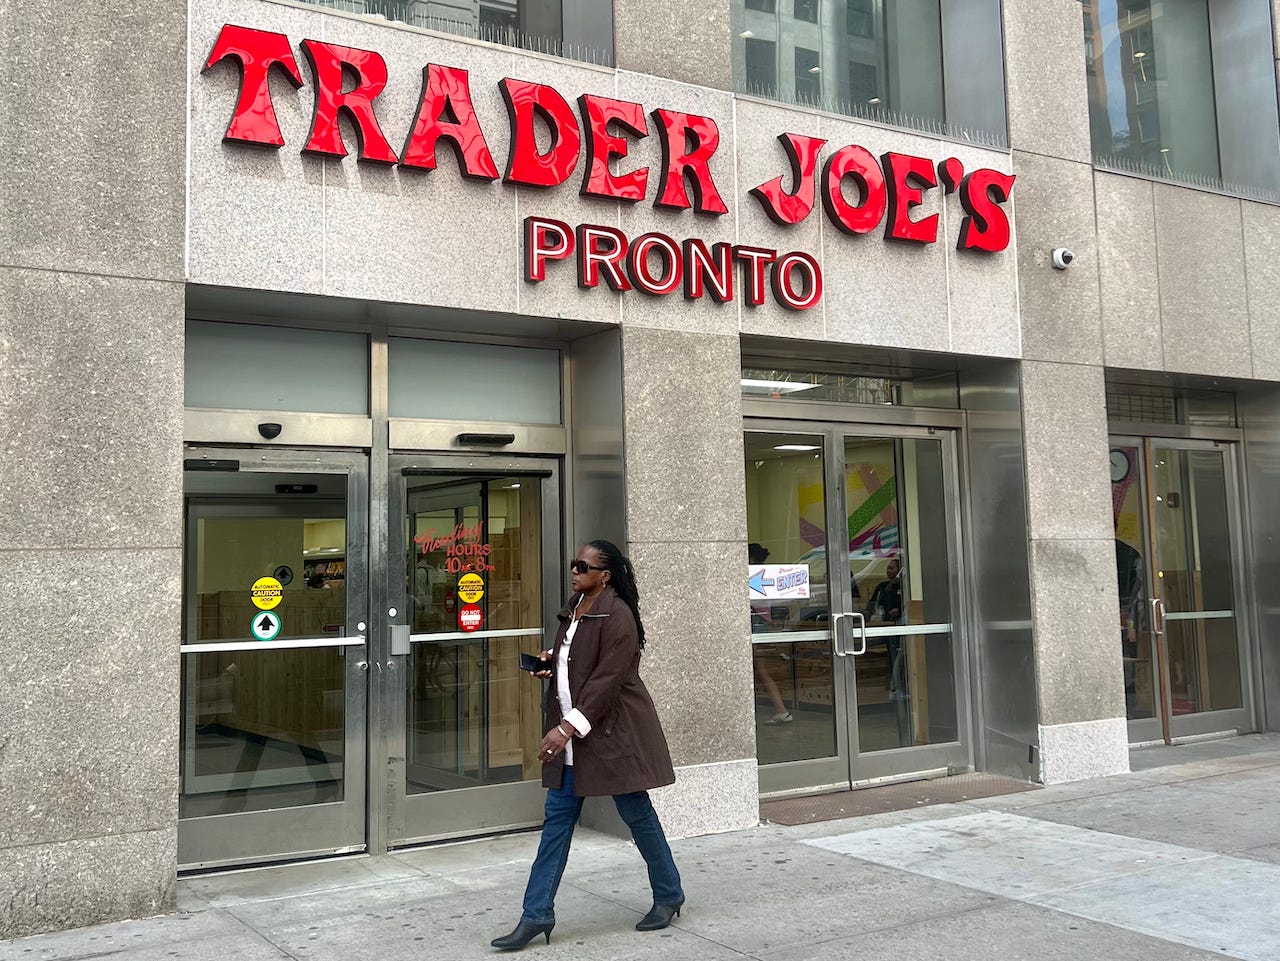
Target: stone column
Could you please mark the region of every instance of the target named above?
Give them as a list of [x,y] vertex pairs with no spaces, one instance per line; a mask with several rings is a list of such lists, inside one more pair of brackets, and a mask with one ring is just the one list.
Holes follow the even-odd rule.
[[655,801],[671,834],[682,836],[743,828],[758,822],[758,781],[754,733],[749,614],[745,588],[746,520],[740,388],[740,353],[738,337],[629,326],[623,331],[623,385],[625,405],[626,512],[629,550],[636,567],[649,648],[641,669],[658,707],[677,768],[678,784],[655,794]]
[[0,190],[0,705],[0,938],[173,910],[175,886],[181,543],[185,78],[186,3],[10,4],[5,11],[0,74],[0,116],[5,132]]
[[[1040,775],[1048,783],[1128,771],[1128,757],[1109,481],[1101,306],[1082,12],[1079,0],[1005,0],[1002,6],[1005,25],[1009,131],[1017,180],[1014,197],[1023,362],[1021,378],[1035,656],[1039,717]],[[1051,267],[1051,251],[1059,246],[1072,249],[1076,259],[1065,272]]]

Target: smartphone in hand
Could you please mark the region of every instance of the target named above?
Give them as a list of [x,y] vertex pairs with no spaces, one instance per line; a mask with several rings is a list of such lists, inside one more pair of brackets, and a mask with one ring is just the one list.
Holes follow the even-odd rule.
[[522,671],[537,672],[548,670],[551,668],[550,662],[543,660],[536,655],[527,654],[522,651],[519,656],[519,666]]

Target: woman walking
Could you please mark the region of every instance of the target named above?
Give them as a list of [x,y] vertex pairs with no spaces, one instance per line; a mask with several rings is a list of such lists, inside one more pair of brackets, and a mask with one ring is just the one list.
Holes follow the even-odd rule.
[[547,732],[538,748],[547,794],[541,840],[526,889],[521,918],[513,932],[490,942],[495,948],[520,949],[541,933],[548,943],[555,924],[554,898],[567,862],[572,837],[585,797],[611,795],[647,864],[654,905],[635,928],[642,931],[663,929],[680,913],[685,897],[671,851],[647,790],[675,782],[668,746],[651,699],[638,673],[645,635],[638,608],[638,595],[631,563],[610,541],[596,540],[584,546],[570,565],[572,600],[558,615],[560,623],[554,647],[541,655],[549,667],[533,676],[553,679],[546,698]]

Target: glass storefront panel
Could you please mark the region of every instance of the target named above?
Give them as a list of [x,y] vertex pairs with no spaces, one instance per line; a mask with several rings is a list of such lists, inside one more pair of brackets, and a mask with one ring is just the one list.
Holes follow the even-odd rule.
[[808,598],[750,600],[758,751],[761,764],[832,756],[836,753],[834,680],[830,635],[831,595],[827,553],[824,439],[821,435],[762,432],[746,432],[745,443],[749,572],[759,565],[789,565],[808,572]]
[[1135,446],[1117,445],[1110,449],[1113,518],[1118,590],[1118,625],[1122,655],[1127,717],[1131,720],[1156,717],[1156,665],[1150,637],[1148,563],[1150,549],[1148,545],[1146,504],[1141,476],[1141,449]]
[[[184,653],[180,817],[198,817],[339,801],[344,798],[345,656],[340,647],[270,647],[246,649]],[[263,474],[255,475],[254,486],[269,493],[231,498],[214,494],[188,502],[189,522],[196,542],[189,544],[185,644],[235,642],[287,644],[344,635],[347,609],[345,566],[347,528],[345,475]],[[281,586],[279,602],[266,609],[254,601],[253,587],[262,577],[273,577]]]
[[[957,740],[954,659],[951,643],[951,584],[941,443],[934,440],[849,437],[845,438],[845,483],[850,574],[855,609],[862,609],[868,633],[867,652],[855,658],[860,753],[918,745]],[[894,630],[906,625],[920,625],[920,633]]]
[[413,642],[409,657],[406,696],[406,792],[411,795],[460,788],[540,779],[542,770],[536,754],[541,735],[543,685],[518,668],[519,652],[542,650],[542,527],[540,479],[528,475],[475,479],[430,475],[408,478],[404,544],[409,545],[405,577],[411,608]]
[[1235,618],[1234,583],[1223,454],[1215,450],[1178,450],[1156,446],[1154,456],[1158,577],[1164,608],[1164,628],[1169,651],[1170,707],[1174,716],[1241,707],[1241,681]]

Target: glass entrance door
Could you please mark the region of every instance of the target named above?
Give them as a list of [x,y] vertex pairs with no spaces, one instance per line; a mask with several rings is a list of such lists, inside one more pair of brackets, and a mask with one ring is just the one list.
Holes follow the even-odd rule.
[[762,423],[750,426],[745,436],[749,539],[748,576],[756,686],[757,741],[762,791],[766,793],[833,786],[969,766],[962,634],[959,630],[958,515],[952,433],[902,428],[865,430],[837,425],[798,429],[795,423]]
[[543,684],[518,669],[518,653],[545,650],[561,599],[558,467],[554,461],[525,458],[435,455],[392,457],[390,488],[388,656],[383,676],[388,747],[388,843],[393,846],[433,839],[538,824],[542,818],[541,766],[535,754],[542,735]]
[[188,449],[185,461],[185,524],[178,861],[186,869],[358,850],[364,847],[367,572],[367,460],[361,455],[269,450]]
[[1113,437],[1110,457],[1126,707],[1132,742],[1166,741],[1203,734],[1252,729],[1241,609],[1238,502],[1234,471],[1234,449],[1230,444]]

